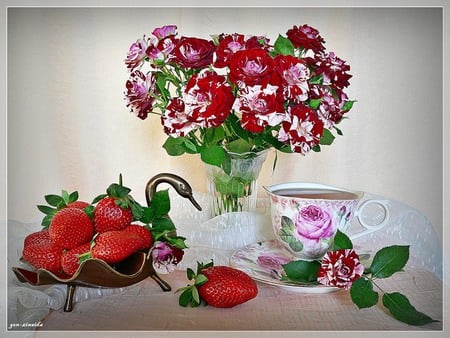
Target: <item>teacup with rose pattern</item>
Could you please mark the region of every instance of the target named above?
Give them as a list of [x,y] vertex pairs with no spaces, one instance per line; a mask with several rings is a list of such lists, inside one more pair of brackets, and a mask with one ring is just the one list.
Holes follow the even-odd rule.
[[[338,229],[346,234],[351,222],[356,213],[361,224],[363,223],[357,211],[362,208],[361,200],[364,195],[363,192],[347,190],[328,185],[305,182],[290,182],[264,187],[270,198],[272,224],[276,239],[293,254],[300,259],[313,260],[322,257],[331,247]],[[387,222],[389,215],[387,208],[383,205],[385,214],[383,224]],[[380,201],[373,199],[365,201],[364,206],[368,202],[383,204]]]

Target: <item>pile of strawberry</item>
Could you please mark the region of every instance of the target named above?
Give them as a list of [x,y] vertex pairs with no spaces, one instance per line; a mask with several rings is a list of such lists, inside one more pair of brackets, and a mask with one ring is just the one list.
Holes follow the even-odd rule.
[[[70,278],[77,270],[82,261],[92,258],[100,259],[113,266],[138,251],[147,251],[151,248],[156,236],[160,239],[162,234],[152,233],[152,228],[149,223],[156,220],[155,215],[160,217],[168,211],[168,206],[144,207],[137,203],[130,194],[130,189],[122,185],[122,179],[120,175],[119,184],[113,183],[107,188],[106,193],[98,196],[90,203],[78,200],[78,191],[70,194],[66,191],[62,191],[62,195],[46,195],[45,199],[49,205],[38,205],[38,209],[46,215],[42,222],[43,230],[29,234],[25,239],[22,257],[36,269],[45,269],[63,278]],[[184,248],[184,238],[175,236],[173,240]]]

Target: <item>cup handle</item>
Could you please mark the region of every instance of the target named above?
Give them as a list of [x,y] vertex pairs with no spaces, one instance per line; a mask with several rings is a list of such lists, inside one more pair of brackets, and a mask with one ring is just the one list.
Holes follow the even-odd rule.
[[[382,228],[389,222],[390,216],[390,212],[388,206],[388,201],[374,199],[370,199],[363,202],[356,210],[355,215],[361,225],[365,228],[364,230],[352,235],[351,238],[354,239],[368,234],[376,231]],[[384,215],[382,220],[380,223],[373,225],[366,222],[363,217],[364,211],[370,204],[375,204],[381,206],[384,212]]]

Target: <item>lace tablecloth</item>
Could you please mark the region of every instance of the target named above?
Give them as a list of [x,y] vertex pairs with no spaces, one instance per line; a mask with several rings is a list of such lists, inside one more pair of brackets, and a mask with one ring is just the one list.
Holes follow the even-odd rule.
[[[256,300],[235,309],[222,311],[214,308],[184,309],[177,305],[177,294],[162,293],[150,278],[129,287],[113,289],[102,289],[78,287],[74,298],[75,308],[72,313],[64,313],[62,309],[66,292],[65,285],[32,287],[19,282],[11,271],[11,266],[19,266],[24,237],[29,233],[40,229],[39,223],[24,223],[8,221],[8,329],[13,330],[93,330],[176,330],[180,329],[197,330],[263,330],[267,329],[282,330],[332,330],[357,328],[371,330],[407,330],[412,328],[394,320],[379,307],[359,311],[351,302],[348,293],[339,291],[328,295],[303,295],[299,300],[299,295],[276,287],[260,284],[260,293]],[[423,214],[399,202],[384,199],[390,210],[390,220],[386,226],[374,232],[360,236],[361,227],[355,219],[349,231],[355,246],[375,251],[382,247],[395,244],[410,245],[410,258],[404,272],[391,280],[384,281],[388,286],[401,287],[402,294],[410,292],[422,311],[442,321],[443,282],[447,288],[449,277],[443,275],[442,250],[432,226]],[[215,265],[229,265],[231,255],[235,250],[252,243],[274,239],[270,221],[268,199],[258,200],[258,211],[254,213],[233,213],[210,219],[208,213],[208,204],[204,194],[195,194],[204,211],[199,213],[188,201],[171,193],[172,205],[170,215],[177,227],[179,234],[186,237],[189,248],[175,273],[163,276],[171,285],[174,290],[187,284],[184,270],[188,267],[195,268],[196,262],[214,260]],[[295,313],[280,315],[272,313],[277,309],[296,309],[304,314],[299,319]],[[328,317],[337,315],[337,311],[346,314],[344,322]],[[442,329],[442,323],[434,323],[426,327],[433,329]],[[277,317],[281,322],[267,321],[269,315]],[[366,194],[365,199],[382,197]],[[329,302],[333,303],[333,307],[327,307]],[[368,217],[377,217],[376,212]]]

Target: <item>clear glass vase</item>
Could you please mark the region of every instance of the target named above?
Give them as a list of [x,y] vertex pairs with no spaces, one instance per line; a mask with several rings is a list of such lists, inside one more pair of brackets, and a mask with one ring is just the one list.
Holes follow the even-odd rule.
[[220,167],[212,165],[206,164],[207,188],[212,199],[211,208],[212,217],[225,213],[232,212],[251,211],[256,208],[258,184],[258,179],[262,166],[266,159],[268,150],[265,150],[257,153],[249,152],[241,154],[228,152],[225,160]]

